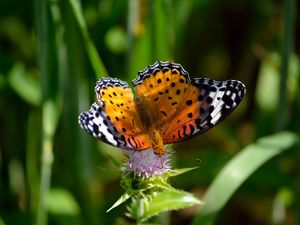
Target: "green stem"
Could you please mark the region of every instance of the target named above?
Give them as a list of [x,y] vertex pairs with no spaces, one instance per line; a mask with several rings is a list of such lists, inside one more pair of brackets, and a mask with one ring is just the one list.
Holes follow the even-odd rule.
[[46,200],[46,198],[50,188],[51,175],[53,159],[53,145],[52,138],[49,137],[44,130],[43,144],[42,153],[42,169],[41,173],[40,190],[40,196],[38,208],[37,219],[37,224],[39,225],[43,225],[47,224]]
[[99,55],[96,48],[91,39],[88,30],[82,13],[82,9],[79,1],[77,0],[69,0],[71,6],[76,19],[81,33],[84,40],[84,44],[86,45],[87,52],[91,62],[93,68],[97,79],[99,75],[103,76],[107,76],[107,71],[100,56]]
[[46,225],[47,223],[46,199],[50,188],[51,178],[53,159],[54,159],[53,152],[53,142],[55,131],[57,126],[59,111],[56,102],[49,100],[44,102],[42,110],[42,118],[43,116],[42,123],[43,131],[42,144],[42,167],[41,171],[40,190],[40,194],[38,206],[37,217],[37,225]]
[[139,16],[140,11],[139,2],[138,0],[131,0],[129,1],[128,2],[128,8],[127,31],[128,46],[127,59],[127,72],[129,75],[130,71],[129,69],[132,61],[132,53],[134,42],[134,31],[135,27],[138,22]]
[[26,166],[27,180],[29,188],[30,198],[31,199],[30,204],[30,208],[31,214],[34,218],[35,217],[37,210],[38,197],[39,189],[39,181],[38,164],[39,160],[38,155],[40,134],[37,132],[31,132],[34,130],[39,130],[40,126],[40,120],[38,119],[40,116],[39,112],[36,110],[31,110],[28,121],[27,130],[27,134],[26,157]]
[[[38,41],[38,46],[39,48],[38,55],[40,72],[43,77],[48,77],[49,67],[47,64],[49,59],[49,50],[48,46],[49,40],[48,24],[47,1],[45,0],[36,0],[35,3],[36,22]],[[47,225],[47,214],[45,204],[46,195],[48,191],[50,183],[50,179],[52,158],[52,146],[51,142],[47,141],[45,138],[46,134],[43,134],[43,138],[42,143],[43,146],[42,151],[42,168],[39,193],[39,198],[37,206],[37,210],[36,225]]]
[[53,142],[55,131],[57,126],[59,111],[59,87],[58,89],[59,75],[58,62],[59,48],[61,44],[61,32],[59,32],[59,24],[54,25],[53,22],[58,22],[59,19],[58,8],[52,8],[52,21],[50,18],[49,13],[49,2],[45,0],[35,0],[35,6],[38,47],[38,53],[39,67],[41,75],[43,95],[42,110],[42,140],[41,163],[41,169],[39,189],[39,197],[37,205],[36,225],[47,225],[47,212],[46,201],[48,193],[50,189],[51,178],[53,159]]
[[293,38],[294,28],[294,12],[295,4],[294,0],[285,0],[284,3],[284,26],[283,47],[281,59],[282,64],[281,67],[280,93],[279,100],[279,107],[277,119],[277,131],[280,131],[284,129],[286,124],[287,118],[287,81],[288,75],[289,61],[290,55],[292,51]]

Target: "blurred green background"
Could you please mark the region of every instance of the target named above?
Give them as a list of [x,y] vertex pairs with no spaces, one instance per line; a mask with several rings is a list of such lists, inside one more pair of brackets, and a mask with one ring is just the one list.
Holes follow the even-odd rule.
[[[238,79],[246,85],[247,93],[240,106],[224,121],[209,132],[185,142],[174,145],[173,166],[178,168],[199,166],[198,169],[171,180],[173,186],[192,192],[201,199],[207,188],[226,163],[244,147],[260,138],[285,130],[298,134],[300,129],[300,60],[300,35],[299,4],[296,0],[275,1],[271,0],[251,0],[247,1],[229,0],[89,0],[80,2],[76,0],[36,0],[32,1],[2,0],[0,6],[0,224],[32,224],[43,225],[47,223],[60,225],[69,224],[87,225],[106,224],[131,224],[123,214],[126,209],[124,205],[106,214],[106,210],[123,194],[119,184],[121,172],[110,158],[124,159],[121,150],[99,142],[82,131],[77,122],[79,113],[88,109],[95,100],[94,85],[99,77],[109,75],[130,82],[139,71],[158,60],[170,60],[182,64],[192,77],[204,76],[218,80]],[[300,224],[300,151],[295,147],[278,155],[265,163],[247,179],[222,209],[214,224],[249,225],[276,224],[285,225]],[[169,225],[191,224],[198,210],[192,207],[169,214]]]

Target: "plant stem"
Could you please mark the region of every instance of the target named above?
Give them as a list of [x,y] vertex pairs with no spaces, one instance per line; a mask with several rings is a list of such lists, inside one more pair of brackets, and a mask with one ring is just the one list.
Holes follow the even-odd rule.
[[281,59],[281,71],[280,86],[279,107],[277,119],[277,125],[276,130],[279,131],[283,130],[285,127],[287,119],[287,80],[288,76],[289,62],[290,55],[292,51],[293,38],[294,28],[294,12],[295,4],[294,0],[285,0],[284,3],[284,26],[283,47]]
[[[38,55],[40,72],[43,77],[48,77],[48,68],[47,63],[49,59],[48,54],[49,54],[48,41],[49,43],[48,36],[49,38],[48,25],[47,0],[35,0],[35,13],[38,41],[38,46],[39,48]],[[37,210],[36,225],[43,225],[47,224],[47,215],[45,207],[45,203],[46,195],[48,191],[50,183],[51,168],[52,158],[52,143],[46,140],[46,136],[43,132],[42,149],[42,168],[39,193],[39,198],[37,206]]]
[[69,0],[72,9],[74,14],[77,21],[76,21],[79,27],[81,33],[84,40],[84,43],[86,47],[88,55],[97,78],[101,75],[102,76],[107,76],[108,74],[106,69],[101,58],[98,53],[96,48],[90,37],[84,18],[82,13],[82,9],[79,0]]
[[[55,19],[51,20],[49,14],[49,2],[45,0],[35,0],[35,12],[38,46],[38,56],[39,68],[41,75],[43,95],[42,108],[42,140],[41,163],[41,169],[39,189],[39,199],[37,205],[36,225],[47,225],[47,214],[46,201],[48,193],[50,189],[51,178],[53,158],[53,140],[57,125],[59,112],[58,108],[59,98],[59,79],[58,58],[60,44],[62,39],[58,36],[62,34],[58,32],[58,24],[54,25],[53,23]],[[54,16],[53,11],[51,16]]]
[[140,11],[139,2],[138,0],[131,0],[129,1],[128,2],[128,11],[127,28],[127,32],[128,46],[127,57],[127,72],[129,75],[130,71],[129,69],[132,61],[133,46],[134,44],[135,33],[134,35],[135,28],[138,22],[139,18]]
[[51,173],[52,169],[53,157],[53,152],[52,150],[53,146],[52,139],[47,135],[45,131],[44,132],[43,142],[42,155],[42,169],[41,173],[40,192],[40,196],[38,208],[37,219],[37,224],[39,225],[43,225],[47,224],[46,200],[46,197],[50,188]]

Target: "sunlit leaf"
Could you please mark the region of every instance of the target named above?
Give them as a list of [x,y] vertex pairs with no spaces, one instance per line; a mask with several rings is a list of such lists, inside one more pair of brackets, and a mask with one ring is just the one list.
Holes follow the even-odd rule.
[[128,44],[126,34],[124,30],[120,27],[113,27],[109,30],[108,30],[105,36],[105,42],[107,46],[112,52],[117,53],[121,53],[126,51],[128,47]]
[[140,206],[139,204],[138,210],[142,210],[143,212],[139,215],[142,215],[141,220],[143,221],[164,211],[173,210],[177,210],[182,208],[189,207],[194,205],[203,204],[200,200],[190,193],[189,193],[182,191],[164,191],[158,193],[149,200],[147,199],[141,199]]
[[286,188],[282,188],[277,194],[273,202],[272,213],[272,223],[275,224],[283,224],[286,216],[286,211],[288,207],[289,207],[297,201],[295,196],[293,190]]
[[184,173],[188,172],[192,170],[198,169],[200,167],[193,167],[189,168],[182,168],[174,170],[173,169],[170,173],[169,172],[170,176],[175,176],[180,175]]
[[274,112],[274,111],[278,106],[280,74],[279,75],[278,69],[280,62],[280,57],[278,53],[269,53],[262,61],[262,62],[259,73],[257,86],[256,97],[257,103],[262,110],[269,112]]
[[80,211],[80,208],[74,197],[73,197],[71,193],[63,189],[51,189],[48,194],[46,200],[48,211],[54,214],[63,214],[74,215],[78,215]]
[[199,212],[193,223],[195,225],[209,225],[213,223],[218,213],[223,209],[225,205],[236,191],[243,183],[248,178],[265,163],[269,160],[288,149],[296,145],[299,141],[298,136],[290,132],[282,132],[277,134],[259,139],[257,142],[246,147],[227,164],[218,175],[209,187],[204,196],[203,201],[205,204],[203,208]]
[[126,192],[126,193],[121,196],[113,205],[114,206],[112,206],[105,212],[108,212],[117,207],[121,204],[128,200],[131,196],[130,194]]
[[0,217],[0,225],[6,225],[2,219]]
[[27,102],[35,106],[39,106],[41,101],[42,95],[40,83],[39,79],[32,74],[29,73],[26,69],[23,63],[15,63],[13,67],[9,73],[8,77],[8,81],[10,85],[21,98]]

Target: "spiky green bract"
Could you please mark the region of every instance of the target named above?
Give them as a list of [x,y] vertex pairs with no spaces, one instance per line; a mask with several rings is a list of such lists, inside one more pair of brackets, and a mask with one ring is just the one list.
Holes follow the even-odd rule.
[[125,191],[125,192],[119,199],[108,211],[118,206],[130,198],[131,198],[131,203],[127,206],[128,212],[125,214],[129,217],[135,220],[140,224],[142,224],[152,217],[164,211],[172,210],[176,210],[198,204],[202,204],[202,202],[192,194],[181,190],[176,189],[169,184],[168,179],[169,178],[189,171],[195,168],[185,168],[187,169],[174,170],[170,170],[166,172],[160,176],[153,174],[150,178],[140,177],[136,176],[134,172],[125,173],[121,180],[121,185]]

